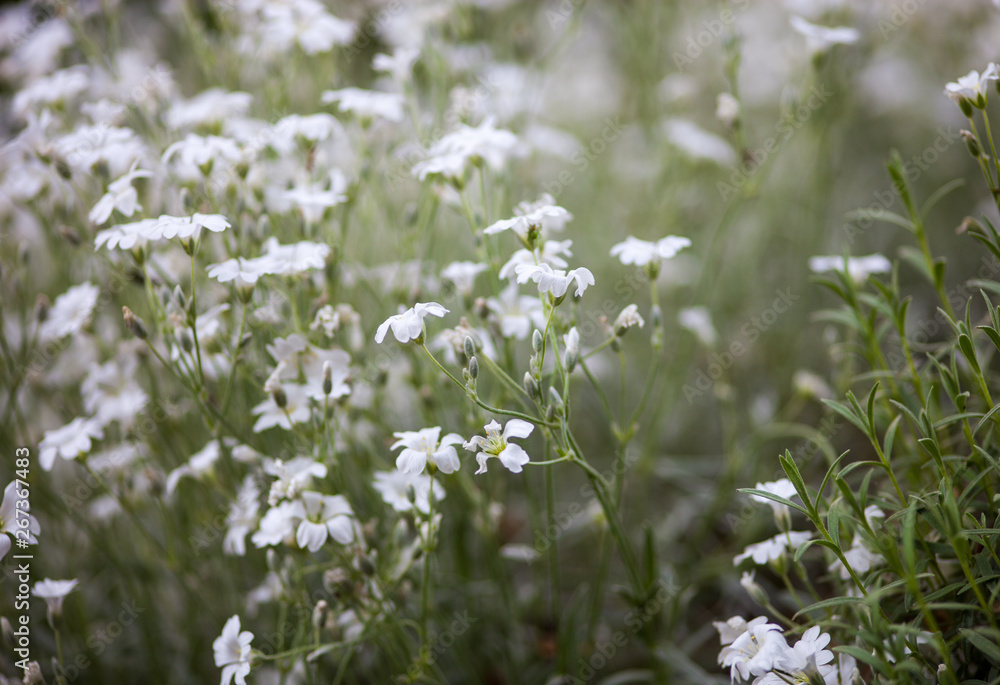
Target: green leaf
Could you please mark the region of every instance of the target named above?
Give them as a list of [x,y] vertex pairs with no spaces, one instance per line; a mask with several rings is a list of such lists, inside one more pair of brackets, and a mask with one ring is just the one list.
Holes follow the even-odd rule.
[[802,501],[805,508],[801,509],[814,521],[816,517],[815,508],[810,498],[803,479],[789,451],[787,449],[784,455],[779,455],[779,461],[786,475],[794,486]]
[[742,488],[737,490],[738,492],[758,496],[787,506],[797,510],[808,516],[809,512],[802,506],[772,493],[752,488]]
[[982,628],[977,630],[963,628],[959,630],[974,646],[998,664],[1000,664],[1000,647],[996,644],[997,636],[993,635],[990,639],[981,633],[988,631]]
[[958,342],[963,354],[969,362],[976,374],[981,375],[981,371],[973,344],[970,337],[963,333],[958,335]]
[[926,200],[920,209],[919,216],[924,220],[931,210],[935,207],[938,202],[956,189],[965,185],[965,179],[959,178],[951,181],[943,185]]
[[822,399],[823,403],[832,409],[855,426],[860,430],[867,435],[868,430],[861,418],[853,413],[849,408],[835,401],[827,399]]
[[853,657],[858,661],[867,664],[887,677],[890,673],[885,662],[872,654],[872,652],[850,645],[832,647],[832,650],[841,653],[847,654]]
[[997,348],[1000,351],[1000,333],[996,329],[991,326],[978,326],[977,329],[984,331]]
[[840,546],[840,522],[839,505],[836,500],[831,506],[827,515],[827,527],[833,542],[839,549]]
[[866,602],[866,598],[850,597],[837,597],[824,600],[817,602],[802,609],[792,616],[793,620],[803,614],[813,611],[822,610],[833,607],[848,606],[857,606]]

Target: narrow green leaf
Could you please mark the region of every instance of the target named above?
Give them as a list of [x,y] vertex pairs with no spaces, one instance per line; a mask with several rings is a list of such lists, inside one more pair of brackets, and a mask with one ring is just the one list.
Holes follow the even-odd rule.
[[1000,648],[997,644],[997,636],[995,635],[989,638],[982,634],[986,629],[975,630],[963,628],[959,631],[978,649],[993,660],[996,664],[1000,664]]
[[809,516],[809,512],[802,506],[772,493],[752,488],[740,488],[737,492],[758,496],[793,508]]
[[827,399],[822,399],[823,403],[847,420],[860,430],[867,435],[868,430],[861,418],[853,413],[849,408],[835,401]]

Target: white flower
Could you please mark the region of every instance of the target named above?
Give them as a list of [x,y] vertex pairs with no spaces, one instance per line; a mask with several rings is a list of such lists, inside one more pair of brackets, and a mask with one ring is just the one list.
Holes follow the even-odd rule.
[[424,329],[423,319],[429,315],[440,317],[444,316],[450,311],[434,301],[429,303],[417,303],[411,308],[399,314],[391,316],[378,327],[375,337],[376,343],[382,343],[387,332],[391,327],[394,336],[399,342],[404,343],[414,340],[422,340]]
[[98,287],[88,282],[74,286],[58,297],[48,311],[46,318],[39,327],[38,334],[40,342],[50,342],[78,332],[87,324],[96,305],[100,291]]
[[373,119],[377,117],[394,122],[402,121],[404,114],[404,99],[402,95],[397,93],[386,93],[355,88],[347,88],[335,91],[323,91],[321,98],[322,104],[338,103],[340,111],[349,112],[363,119]]
[[[885,563],[884,557],[879,553],[870,551],[862,540],[860,535],[855,535],[852,546],[844,552],[844,556],[851,567],[858,575],[863,574],[876,567]],[[828,569],[832,572],[838,572],[842,580],[849,580],[851,576],[845,565],[839,559],[835,559]]]
[[162,156],[162,160],[164,164],[170,163],[176,155],[182,165],[189,167],[188,174],[192,168],[203,172],[215,164],[235,164],[243,160],[244,155],[238,143],[230,138],[211,135],[205,137],[189,133],[183,140],[175,142],[167,148]]
[[559,231],[563,229],[566,222],[572,219],[572,215],[567,210],[560,206],[554,205],[554,200],[550,195],[544,194],[534,203],[521,202],[515,210],[515,215],[512,219],[499,220],[484,230],[484,234],[491,235],[510,229],[524,240],[528,240],[530,231],[535,230]]
[[488,309],[497,317],[501,334],[504,338],[526,339],[533,327],[540,329],[544,327],[545,319],[542,302],[537,297],[520,295],[517,282],[513,282],[500,293],[499,298],[489,298],[486,302]]
[[485,426],[486,437],[478,436],[473,437],[463,445],[464,449],[474,452],[479,450],[476,457],[479,468],[475,474],[481,474],[487,472],[487,462],[489,458],[494,457],[499,458],[502,464],[513,473],[520,473],[524,464],[528,463],[531,459],[522,447],[508,441],[513,438],[526,438],[532,433],[534,426],[526,421],[519,419],[509,419],[501,434],[499,423],[494,420]]
[[171,130],[192,129],[202,126],[209,125],[244,116],[247,112],[254,98],[247,92],[228,92],[220,88],[210,88],[187,100],[175,100],[164,115],[164,121]]
[[691,242],[688,238],[671,235],[654,242],[639,239],[629,235],[624,242],[616,244],[611,248],[610,255],[618,257],[622,264],[628,265],[645,266],[652,264],[657,266],[664,260],[673,258],[679,251],[690,246]]
[[96,422],[103,427],[114,421],[119,421],[123,428],[131,427],[138,413],[144,409],[149,398],[136,381],[138,361],[133,354],[116,361],[110,361],[102,365],[93,364],[81,385],[81,393],[85,410],[93,415]]
[[119,247],[123,249],[130,249],[134,247],[142,247],[147,241],[145,235],[159,223],[157,219],[149,218],[125,224],[116,225],[98,232],[95,237],[95,251],[103,246],[110,250]]
[[733,561],[734,565],[738,565],[747,558],[751,558],[755,564],[762,565],[782,557],[787,550],[793,552],[812,537],[812,533],[791,531],[782,533],[762,542],[746,546],[744,552],[734,557]]
[[738,158],[731,145],[724,139],[707,131],[691,121],[680,118],[670,118],[663,123],[663,130],[668,142],[694,160],[706,160],[724,166],[730,166],[736,164]]
[[381,53],[374,55],[372,66],[374,71],[386,73],[398,84],[403,84],[409,81],[412,74],[412,69],[420,53],[419,49],[410,47],[397,47],[392,55]]
[[25,118],[29,112],[38,112],[75,98],[89,88],[91,84],[90,68],[84,65],[76,65],[68,68],[56,71],[49,75],[36,78],[14,95],[10,110],[20,118]]
[[259,522],[258,530],[253,533],[251,540],[257,548],[276,545],[283,543],[291,544],[295,538],[297,521],[301,519],[301,503],[297,500],[287,500],[276,504],[269,509]]
[[[186,476],[200,478],[210,473],[222,450],[222,446],[219,440],[213,438],[202,449],[190,457],[186,463],[175,469],[168,475],[165,486],[165,492],[169,497],[174,492],[181,478]],[[243,463],[251,463],[257,460],[259,454],[251,448],[241,444],[234,438],[228,437],[223,439],[224,446],[229,449],[234,460]]]
[[805,37],[808,49],[815,54],[825,52],[835,44],[855,44],[860,38],[860,34],[856,29],[849,27],[840,27],[830,28],[814,24],[801,17],[793,15],[790,20],[793,29]]
[[286,430],[292,430],[292,423],[305,423],[310,419],[311,413],[309,388],[305,385],[286,383],[279,385],[287,402],[284,408],[278,406],[272,394],[268,399],[254,407],[251,413],[259,416],[253,428],[255,434],[278,425]]
[[484,263],[464,261],[450,263],[441,273],[441,277],[452,282],[456,287],[457,291],[463,296],[467,296],[471,295],[473,289],[475,278],[478,274],[488,269],[488,266]]
[[429,176],[439,175],[449,179],[459,179],[464,175],[469,166],[484,163],[494,170],[500,170],[515,150],[519,142],[515,135],[509,131],[494,128],[494,119],[488,118],[477,127],[472,127],[462,124],[459,129],[444,136],[430,148],[427,159],[413,166],[412,173],[422,181]]
[[280,149],[292,149],[299,138],[314,143],[329,139],[336,133],[343,133],[343,126],[331,115],[324,112],[311,115],[303,116],[295,114],[285,117],[274,124],[275,131],[279,134],[280,140],[273,146]]
[[638,312],[638,308],[636,304],[630,304],[624,308],[616,318],[612,325],[613,329],[618,336],[623,335],[630,327],[637,326],[641,329],[644,325],[644,320]]
[[[439,501],[445,497],[445,493],[440,483],[427,475],[405,473],[399,470],[387,472],[374,472],[374,487],[380,494],[384,502],[399,512],[407,512],[414,508],[426,514],[430,512],[430,502],[429,498],[432,491],[432,482],[434,500]],[[412,492],[413,501],[409,500]]]
[[294,499],[302,491],[310,485],[313,477],[320,478],[325,478],[327,474],[326,466],[305,456],[299,456],[287,461],[277,460],[264,461],[264,473],[275,476],[279,479],[272,484],[269,495],[269,503],[273,506],[281,498]]
[[[788,478],[782,478],[777,481],[764,483],[758,482],[754,488],[789,500],[793,497],[797,496],[797,492],[794,486]],[[752,500],[766,504],[772,508],[775,519],[784,530],[782,523],[789,521],[790,513],[788,506],[761,496],[750,494]]]
[[740,103],[733,95],[727,92],[722,92],[717,97],[716,118],[727,127],[732,127],[738,118],[740,113]]
[[280,245],[275,237],[269,237],[264,245],[264,254],[255,258],[236,257],[221,263],[209,265],[207,269],[209,277],[225,282],[236,280],[242,284],[252,285],[264,274],[292,276],[313,269],[323,268],[330,249],[328,245],[307,241],[286,245]]
[[575,292],[575,296],[582,296],[588,285],[594,285],[595,281],[592,272],[583,266],[569,271],[553,270],[548,264],[537,265],[522,264],[515,267],[518,283],[525,283],[530,280],[538,284],[539,293],[550,292],[554,298],[564,297],[571,283],[575,282],[577,287]]
[[970,100],[975,107],[984,108],[987,100],[988,85],[989,81],[996,81],[1000,76],[1000,68],[996,63],[990,62],[982,74],[975,70],[970,71],[966,76],[961,77],[955,82],[948,83],[944,92],[950,98],[958,104],[964,98]]
[[97,202],[88,215],[89,220],[97,225],[103,225],[111,216],[115,208],[124,216],[129,217],[142,208],[138,201],[137,190],[132,186],[133,179],[153,176],[152,172],[137,169],[138,159],[132,165],[128,173],[109,184],[108,192]]
[[678,322],[681,327],[693,333],[704,346],[712,348],[718,340],[718,336],[711,319],[708,309],[702,306],[683,308],[678,314]]
[[790,649],[778,625],[767,623],[765,617],[759,617],[746,624],[745,631],[734,639],[730,645],[723,647],[719,655],[719,663],[725,667],[730,667],[732,680],[736,679],[737,672],[742,680],[747,680],[752,676],[762,676],[781,664],[787,657]]
[[[0,560],[4,557],[11,548],[12,544],[8,534],[25,541],[29,544],[37,544],[36,535],[40,533],[40,525],[33,515],[28,514],[29,509],[16,507],[18,502],[23,500],[27,502],[27,492],[22,492],[16,480],[10,482],[5,488],[2,503],[0,503]],[[26,516],[28,524],[26,529],[20,523]]]
[[89,452],[92,446],[92,439],[103,439],[103,432],[100,426],[94,419],[79,417],[60,428],[46,432],[40,444],[39,463],[43,470],[51,470],[57,456],[70,460]]
[[328,536],[345,545],[354,541],[353,511],[347,500],[341,495],[328,496],[316,492],[306,491],[301,494],[301,520],[296,532],[296,541],[300,547],[305,548],[312,552],[318,551],[326,541]]
[[498,274],[500,279],[505,279],[514,274],[517,266],[521,264],[527,264],[546,263],[555,268],[565,268],[569,265],[561,256],[572,256],[571,250],[572,240],[559,241],[547,240],[539,250],[538,246],[532,250],[523,248],[516,251],[500,270]]
[[580,337],[577,329],[574,325],[563,337],[567,357],[578,357],[579,355]]
[[[891,264],[883,255],[873,254],[862,257],[847,257],[846,262],[846,274],[857,284],[863,283],[871,274],[884,273],[891,271]],[[809,269],[815,273],[821,273],[829,271],[845,272],[845,258],[841,256],[814,256],[809,259]]]
[[248,475],[244,480],[227,515],[227,530],[223,542],[223,553],[229,555],[244,556],[246,551],[245,541],[246,535],[250,533],[257,524],[259,505],[258,500],[260,493],[255,484],[253,476]]
[[464,443],[462,437],[454,433],[447,434],[439,440],[441,427],[434,427],[415,431],[396,432],[392,435],[398,439],[389,449],[404,448],[396,460],[397,469],[403,473],[412,474],[420,474],[428,462],[436,468],[447,474],[457,471],[460,467],[460,462],[454,445]]
[[329,188],[324,184],[315,184],[291,189],[284,192],[282,197],[290,202],[300,210],[306,223],[310,225],[317,223],[328,209],[346,201],[347,197],[345,191],[347,187],[347,180],[338,170],[331,174]]
[[740,616],[734,616],[724,622],[713,622],[713,625],[719,633],[721,646],[727,646],[747,631],[747,622]]
[[168,215],[161,215],[153,226],[145,231],[144,237],[149,240],[171,239],[177,237],[185,239],[199,236],[201,228],[205,228],[213,232],[222,232],[231,226],[230,222],[224,216],[216,214],[208,215],[196,213],[189,217],[185,216],[181,217]]
[[62,612],[63,599],[78,585],[78,579],[66,580],[52,580],[47,578],[43,580],[36,582],[32,591],[32,595],[42,598],[46,601],[50,615],[60,616]]
[[228,685],[235,678],[236,685],[246,685],[246,677],[250,672],[251,649],[250,644],[254,636],[250,631],[240,631],[240,619],[238,615],[234,615],[227,621],[221,634],[213,643],[215,665],[222,668],[221,685]]

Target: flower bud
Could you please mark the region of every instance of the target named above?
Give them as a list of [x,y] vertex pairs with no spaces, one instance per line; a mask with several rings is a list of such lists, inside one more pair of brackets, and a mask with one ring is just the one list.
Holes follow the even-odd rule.
[[287,396],[280,384],[274,384],[271,390],[271,394],[274,401],[278,408],[284,410],[287,406],[288,401]]
[[537,354],[541,352],[543,345],[543,340],[541,331],[535,329],[532,335],[532,347],[535,353]]
[[477,380],[479,373],[479,366],[478,359],[474,356],[472,356],[469,362],[468,371],[469,369],[469,374],[472,380]]
[[471,360],[474,357],[476,349],[475,344],[471,336],[466,335],[463,342],[464,347],[464,351],[466,358]]
[[962,129],[960,134],[967,147],[967,148],[972,156],[977,159],[983,155],[977,139],[970,131]]
[[332,366],[329,360],[326,360],[323,365],[323,381],[322,388],[324,395],[331,395],[333,385],[332,382]]
[[531,399],[536,400],[540,400],[540,392],[539,387],[533,376],[529,372],[525,372],[523,380],[523,387]]
[[59,230],[60,236],[68,242],[71,246],[76,247],[82,243],[82,240],[78,232],[67,226],[61,226]]
[[187,353],[191,353],[194,349],[194,340],[190,329],[185,329],[181,332],[180,339],[182,349]]
[[178,284],[174,289],[173,293],[173,297],[178,307],[182,310],[186,310],[187,306],[186,299],[182,290]]
[[320,630],[325,625],[329,609],[329,606],[326,600],[320,599],[314,608],[312,616],[312,624],[315,630]]
[[35,318],[38,323],[44,322],[48,317],[50,306],[50,300],[43,294],[39,294],[36,299],[35,310]]
[[131,311],[126,305],[122,309],[125,326],[135,337],[145,341],[148,336],[146,328],[142,320]]
[[362,555],[358,557],[358,567],[361,572],[369,577],[374,576],[376,569],[375,565],[371,559],[371,558],[366,555]]

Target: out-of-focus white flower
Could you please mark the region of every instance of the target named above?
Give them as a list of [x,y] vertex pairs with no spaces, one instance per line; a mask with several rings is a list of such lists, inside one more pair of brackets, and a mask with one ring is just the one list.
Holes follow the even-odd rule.
[[502,337],[523,340],[531,333],[532,328],[543,328],[545,319],[541,300],[536,297],[520,295],[517,282],[513,282],[500,293],[499,297],[486,299],[488,310],[496,317]]
[[654,242],[644,240],[629,236],[622,242],[615,245],[611,248],[610,255],[618,258],[625,265],[646,266],[652,264],[657,266],[664,260],[673,258],[677,253],[691,245],[690,238],[670,235]]
[[240,619],[238,615],[234,615],[227,621],[221,634],[213,643],[215,665],[222,668],[221,685],[228,685],[235,679],[236,685],[246,685],[246,676],[251,672],[251,643],[254,636],[250,631],[240,631]]
[[79,125],[71,132],[52,140],[52,146],[56,152],[72,170],[89,175],[97,165],[104,165],[112,177],[123,176],[135,161],[144,158],[148,153],[146,144],[135,132],[127,128],[109,126],[103,123],[99,125]]
[[488,265],[478,262],[460,261],[449,264],[441,273],[441,277],[452,282],[455,286],[458,293],[464,296],[470,296],[474,285],[475,277],[480,273],[488,269]]
[[32,594],[45,600],[47,605],[48,611],[50,616],[60,616],[62,612],[62,608],[63,602],[66,596],[75,589],[79,582],[77,579],[65,580],[54,580],[46,578],[44,580],[36,582],[32,590]]
[[299,139],[314,143],[326,140],[337,134],[343,134],[343,126],[332,115],[325,113],[318,113],[304,116],[295,114],[280,119],[274,126],[276,137],[281,139],[273,146],[279,149],[292,149]]
[[793,15],[789,20],[794,30],[805,37],[808,49],[815,54],[826,52],[833,46],[839,44],[855,44],[860,38],[860,34],[856,29],[849,27],[840,27],[830,28],[814,24],[801,17]]
[[290,383],[279,384],[284,397],[285,407],[278,406],[273,393],[263,402],[254,407],[250,413],[258,416],[253,428],[254,433],[258,433],[278,425],[285,430],[292,430],[292,423],[306,423],[311,418],[310,397],[309,387],[302,385]]
[[109,250],[118,247],[125,249],[143,245],[147,242],[174,238],[189,239],[198,237],[203,227],[212,232],[221,232],[230,227],[229,221],[222,215],[207,215],[196,213],[190,216],[178,216],[162,215],[155,219],[146,219],[119,225],[100,231],[95,237],[95,249],[105,246]]
[[419,57],[420,52],[417,48],[403,47],[397,47],[392,55],[381,53],[374,55],[372,66],[374,71],[387,73],[396,84],[403,85],[411,79],[413,66]]
[[59,296],[49,309],[46,317],[39,327],[38,332],[39,341],[44,343],[60,339],[68,335],[74,334],[81,330],[89,321],[97,302],[100,291],[96,285],[88,282],[69,288],[66,292]]
[[1000,67],[995,63],[991,62],[981,74],[975,70],[970,71],[967,75],[960,77],[956,82],[946,83],[945,94],[954,101],[961,106],[963,98],[969,101],[972,105],[981,109],[985,108],[987,100],[988,86],[989,82],[998,80],[1000,76]]
[[740,103],[731,93],[723,92],[717,96],[716,114],[716,118],[728,128],[732,128],[739,117],[740,113]]
[[248,475],[244,480],[227,515],[227,530],[223,542],[223,553],[229,555],[244,556],[246,551],[245,538],[257,525],[259,505],[258,499],[260,494],[252,476]]
[[164,121],[171,130],[188,129],[217,124],[228,119],[245,116],[254,98],[247,92],[229,92],[219,88],[211,88],[187,100],[175,100],[164,115]]
[[563,207],[554,204],[554,200],[549,194],[543,194],[535,203],[522,202],[515,209],[515,217],[508,219],[500,220],[483,230],[486,235],[493,235],[511,229],[524,241],[528,241],[532,231],[561,231],[567,222],[574,217]]
[[[880,566],[885,563],[885,559],[880,553],[870,551],[864,543],[860,535],[855,535],[854,539],[850,548],[844,551],[844,557],[857,574],[863,574],[876,567]],[[847,568],[839,559],[835,559],[828,569],[832,572],[837,572],[843,580],[849,580],[851,576]]]
[[331,174],[329,187],[325,184],[313,184],[288,190],[283,193],[282,197],[290,202],[300,210],[305,221],[309,225],[314,225],[322,218],[326,210],[347,201],[346,191],[348,183],[342,172],[336,171]]
[[376,343],[382,343],[387,332],[391,327],[394,336],[399,342],[404,343],[414,340],[422,340],[424,331],[423,320],[429,315],[442,317],[450,311],[434,301],[429,303],[417,303],[411,308],[399,314],[390,317],[378,327],[375,337]]
[[450,433],[439,439],[441,427],[433,427],[415,431],[396,432],[392,435],[398,439],[389,449],[403,448],[396,461],[397,469],[403,473],[416,474],[423,472],[425,465],[429,464],[447,474],[457,471],[460,467],[460,462],[454,445],[464,443],[463,438],[455,433]]
[[279,244],[276,238],[270,236],[264,244],[264,254],[255,258],[236,257],[207,267],[209,277],[225,282],[236,280],[241,284],[252,285],[264,274],[291,276],[310,270],[323,268],[330,251],[329,245],[307,241],[284,245]]
[[137,360],[135,356],[130,355],[99,365],[93,364],[81,385],[81,392],[85,410],[93,415],[97,423],[103,427],[116,420],[120,422],[123,428],[130,428],[138,413],[144,409],[148,401],[148,396],[136,381]]
[[[863,283],[871,274],[884,273],[891,271],[891,263],[882,254],[873,254],[868,256],[858,257],[847,257],[846,262],[846,274],[857,284]],[[814,256],[809,259],[809,269],[815,273],[821,273],[829,271],[838,271],[843,273],[845,269],[845,258],[841,256]]]
[[285,500],[272,505],[260,520],[258,528],[251,537],[253,544],[258,548],[277,545],[284,543],[291,544],[295,541],[297,523],[301,516],[301,503],[297,500]]
[[52,108],[75,98],[89,88],[91,84],[90,68],[85,65],[76,65],[34,80],[14,96],[10,109],[18,118],[25,118],[29,112],[37,113],[46,108]]
[[702,306],[683,308],[678,314],[678,322],[680,326],[694,334],[702,344],[709,348],[714,347],[718,339],[718,334],[713,324],[709,310]]
[[103,439],[103,432],[99,424],[92,418],[79,417],[62,427],[46,432],[39,446],[39,463],[43,470],[51,470],[57,456],[70,460],[89,452],[92,446],[92,439]]
[[404,98],[402,94],[396,93],[387,93],[356,88],[346,88],[334,91],[324,91],[321,97],[321,103],[326,104],[337,103],[340,110],[344,112],[348,112],[364,120],[379,118],[394,122],[402,121],[404,114]]
[[710,161],[723,166],[731,166],[737,162],[737,156],[732,147],[726,140],[705,130],[693,122],[679,118],[671,118],[664,122],[663,129],[667,141],[693,159]]
[[206,173],[216,164],[235,164],[243,160],[244,154],[239,144],[234,140],[230,138],[211,135],[205,137],[189,133],[185,138],[170,145],[162,155],[163,164],[168,164],[176,158],[181,164],[189,167],[184,173],[191,173],[192,168]]
[[486,437],[478,436],[473,437],[463,445],[464,449],[474,452],[478,451],[476,457],[479,467],[475,474],[486,473],[488,458],[497,457],[507,469],[514,473],[520,473],[524,464],[529,462],[530,458],[523,447],[508,441],[513,438],[527,438],[533,430],[534,426],[526,421],[518,419],[510,419],[501,431],[500,423],[494,420],[485,426]]
[[[8,534],[31,544],[38,544],[36,536],[41,533],[40,525],[33,515],[28,514],[29,508],[16,506],[19,501],[28,502],[27,491],[23,492],[16,480],[11,482],[5,487],[2,503],[0,503],[0,561],[13,546]],[[26,518],[28,522],[27,527],[22,526],[19,522]]]
[[462,178],[469,167],[483,163],[495,170],[503,169],[508,159],[517,151],[518,139],[511,131],[495,128],[493,118],[487,118],[477,128],[463,124],[455,131],[444,136],[429,149],[426,160],[413,166],[412,173],[422,181],[429,176],[441,176],[448,180],[458,180]]
[[143,178],[152,176],[152,172],[138,169],[138,160],[136,160],[127,174],[110,183],[107,193],[97,202],[88,215],[89,220],[97,225],[103,225],[111,216],[115,208],[124,216],[129,217],[142,208],[138,201],[137,191],[131,183],[137,178]]
[[264,461],[264,472],[278,478],[272,485],[269,494],[269,504],[273,505],[283,498],[293,499],[311,484],[313,478],[324,478],[327,474],[326,466],[305,456],[299,456],[287,461],[277,460]]
[[515,267],[518,283],[525,283],[530,280],[537,283],[539,292],[544,293],[549,292],[555,298],[563,297],[572,283],[576,283],[575,296],[582,296],[588,286],[595,284],[594,275],[585,267],[579,267],[568,271],[560,270],[553,270],[547,263],[538,265],[521,264]]
[[799,370],[794,373],[792,383],[796,391],[806,396],[821,399],[832,399],[834,395],[833,391],[823,378],[813,373],[806,370]]
[[429,475],[405,473],[397,469],[389,472],[375,471],[373,486],[380,494],[384,502],[397,511],[406,512],[415,508],[426,514],[430,512],[430,502],[431,486],[433,482],[433,493],[435,502],[445,498],[445,492],[439,481],[434,481]]
[[168,475],[165,486],[165,491],[168,497],[174,492],[181,478],[185,476],[199,478],[209,474],[221,454],[223,445],[229,450],[234,460],[243,463],[253,463],[261,456],[253,449],[241,444],[235,438],[225,437],[222,444],[218,439],[211,440],[199,451],[190,457],[186,463],[175,469]]
[[734,557],[733,562],[737,566],[746,559],[751,558],[756,565],[762,565],[779,559],[788,551],[793,552],[812,537],[812,533],[790,531],[781,533],[765,541],[746,546],[744,552]]

